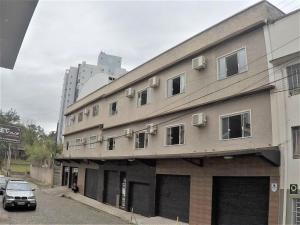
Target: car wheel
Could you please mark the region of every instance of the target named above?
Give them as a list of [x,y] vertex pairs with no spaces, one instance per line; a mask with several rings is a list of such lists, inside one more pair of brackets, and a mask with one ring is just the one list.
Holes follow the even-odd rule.
[[3,203],[3,208],[6,210],[8,210],[8,208],[4,200]]
[[31,210],[35,211],[36,210],[36,206],[34,206],[30,207]]

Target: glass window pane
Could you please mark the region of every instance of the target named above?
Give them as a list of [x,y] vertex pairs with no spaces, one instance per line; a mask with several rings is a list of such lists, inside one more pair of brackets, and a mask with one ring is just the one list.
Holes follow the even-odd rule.
[[238,68],[237,53],[234,54],[226,57],[226,62],[227,74],[226,72],[227,77],[230,76],[237,74],[239,72]]
[[172,82],[172,95],[175,95],[180,93],[181,91],[181,78],[179,77],[177,77],[173,79]]
[[234,116],[230,116],[229,119],[229,130],[230,128],[229,137],[232,138],[237,138],[242,137],[242,122],[241,115],[236,115]]
[[180,93],[183,93],[185,90],[185,77],[186,76],[182,75],[180,77],[180,84],[181,82],[180,87]]
[[170,78],[167,82],[167,93],[168,97],[172,96],[173,88],[173,84],[172,86],[173,80],[171,79]]
[[222,119],[222,139],[229,139],[229,118],[227,117],[223,118]]
[[221,58],[218,60],[218,65],[219,79],[222,79],[226,78],[226,72],[227,74],[226,69],[225,57]]
[[180,144],[184,144],[184,127],[182,124],[180,127]]
[[247,61],[246,50],[244,49],[240,49],[242,50],[239,50],[237,54],[238,60],[238,69],[239,73],[246,71],[247,71],[248,67],[247,69]]
[[167,145],[171,145],[171,128],[167,128],[167,135],[166,139],[167,141]]
[[293,146],[293,157],[296,158],[300,158],[300,126],[298,127],[293,127],[292,130]]
[[179,138],[180,132],[180,127],[178,126],[176,127],[172,127],[171,130],[171,143],[172,145],[179,144],[180,142],[180,136]]
[[243,137],[247,137],[251,136],[251,130],[250,117],[250,113],[248,112],[246,113],[245,113],[242,115],[243,119]]

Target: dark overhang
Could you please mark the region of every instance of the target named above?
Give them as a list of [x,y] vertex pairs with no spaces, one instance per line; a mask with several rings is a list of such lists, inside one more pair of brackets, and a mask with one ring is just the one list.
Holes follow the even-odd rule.
[[272,147],[270,147],[251,149],[236,150],[230,151],[225,151],[198,153],[173,154],[148,155],[128,156],[115,156],[93,157],[60,157],[55,158],[58,161],[63,161],[68,162],[73,161],[84,160],[88,160],[92,162],[95,162],[102,165],[105,161],[109,161],[124,160],[133,161],[137,160],[147,164],[151,163],[153,166],[153,162],[150,160],[161,159],[183,159],[195,165],[200,166],[204,165],[202,159],[209,158],[222,157],[226,158],[230,157],[249,156],[256,156],[261,158],[272,164],[273,166],[280,167],[280,151],[277,145]]
[[27,29],[35,9],[38,2],[38,0],[1,0],[0,3],[0,67],[9,69],[13,69]]

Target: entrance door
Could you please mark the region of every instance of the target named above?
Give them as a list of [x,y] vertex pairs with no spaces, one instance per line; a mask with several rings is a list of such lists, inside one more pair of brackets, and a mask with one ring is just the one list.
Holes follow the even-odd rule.
[[62,186],[68,186],[69,180],[69,174],[70,168],[66,166],[63,166],[63,172],[62,176],[63,174],[62,181]]
[[88,168],[86,169],[85,180],[85,191],[84,195],[90,198],[97,200],[98,181],[98,170],[94,169],[90,169]]
[[178,216],[180,221],[187,222],[189,221],[189,213],[190,191],[190,176],[164,175],[157,175],[157,181],[156,179],[157,184],[156,201],[156,213],[158,216],[165,217],[171,219],[176,220]]
[[118,172],[114,171],[105,171],[104,174],[104,202],[114,206],[116,206],[117,202],[117,196],[119,192],[119,184],[118,180],[119,180]]
[[140,214],[145,216],[149,216],[150,215],[149,208],[149,186],[148,184],[132,182],[130,184],[129,203],[129,208],[130,212],[132,209],[134,213]]
[[69,188],[71,188],[75,183],[77,186],[78,174],[78,168],[76,167],[71,167],[71,172],[70,177]]
[[269,178],[265,177],[214,177],[213,182],[213,199],[212,222],[213,225],[230,225],[234,224],[243,225],[268,225],[269,193]]

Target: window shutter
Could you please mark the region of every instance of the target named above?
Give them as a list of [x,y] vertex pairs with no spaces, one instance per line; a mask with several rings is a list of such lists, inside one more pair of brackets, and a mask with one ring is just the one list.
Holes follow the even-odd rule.
[[247,62],[246,51],[245,49],[240,49],[242,50],[239,50],[237,54],[238,60],[238,67],[239,73],[244,72],[248,70],[247,66]]

